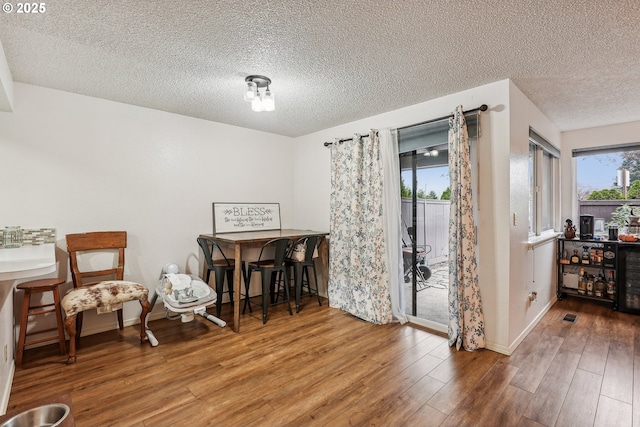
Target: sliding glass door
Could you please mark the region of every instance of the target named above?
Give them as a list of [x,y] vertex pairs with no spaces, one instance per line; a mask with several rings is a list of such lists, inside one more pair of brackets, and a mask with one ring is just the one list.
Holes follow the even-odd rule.
[[448,249],[449,189],[448,152],[446,142],[435,145],[432,144],[400,153],[400,160],[402,195],[403,250],[404,282],[407,303],[405,309],[407,314],[445,327],[448,321]]
[[[398,129],[398,141],[402,186],[403,253],[406,303],[405,310],[411,321],[446,332],[448,321],[448,292],[449,282],[448,271],[450,199],[448,157],[448,142],[449,120],[445,118],[426,122]],[[465,115],[471,148],[471,154],[473,193],[478,195],[477,176],[477,154],[476,143],[479,133],[479,117],[476,110]]]

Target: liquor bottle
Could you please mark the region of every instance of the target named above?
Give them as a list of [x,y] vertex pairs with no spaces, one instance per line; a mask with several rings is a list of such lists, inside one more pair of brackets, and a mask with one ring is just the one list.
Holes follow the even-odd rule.
[[581,263],[583,264],[587,264],[588,265],[590,263],[589,248],[588,246],[583,246],[583,250]]
[[602,298],[606,295],[606,286],[604,277],[602,274],[598,274],[598,275],[594,282],[594,296]]
[[560,261],[561,264],[570,264],[569,256],[568,253],[567,249],[564,249]]
[[586,279],[585,275],[584,270],[585,269],[581,268],[578,280],[578,293],[582,295],[586,295]]
[[615,298],[615,289],[616,287],[614,275],[614,271],[610,271],[610,275],[609,279],[607,283],[607,296],[610,300],[614,300]]
[[579,264],[580,262],[580,258],[578,254],[578,250],[576,249],[575,249],[573,254],[570,259],[571,264]]
[[586,294],[589,296],[594,296],[594,276],[592,275],[587,275],[586,284]]

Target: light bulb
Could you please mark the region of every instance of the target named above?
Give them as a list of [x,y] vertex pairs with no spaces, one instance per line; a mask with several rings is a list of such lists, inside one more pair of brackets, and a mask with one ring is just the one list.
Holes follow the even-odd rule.
[[252,102],[256,97],[257,93],[257,86],[255,82],[249,81],[248,80],[246,89],[244,93],[244,100],[248,102]]
[[256,112],[260,112],[264,111],[264,105],[262,100],[262,96],[258,93],[256,97],[251,101],[251,105],[252,111]]
[[439,153],[438,150],[434,150],[436,149],[432,150],[431,151],[431,156],[438,156]]
[[275,107],[274,96],[270,90],[268,86],[267,89],[264,94],[262,98],[262,102],[265,111],[274,111]]

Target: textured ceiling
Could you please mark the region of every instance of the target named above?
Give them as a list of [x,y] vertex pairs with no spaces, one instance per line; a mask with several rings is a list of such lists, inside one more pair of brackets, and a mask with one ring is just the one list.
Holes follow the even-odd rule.
[[[22,82],[290,136],[298,136],[500,80],[510,78],[562,131],[640,120],[640,2],[636,0],[303,0],[201,1],[59,0],[47,2],[45,14],[0,13],[0,36],[14,81]],[[245,75],[262,74],[272,78],[277,110],[271,113],[253,113],[242,97]]]

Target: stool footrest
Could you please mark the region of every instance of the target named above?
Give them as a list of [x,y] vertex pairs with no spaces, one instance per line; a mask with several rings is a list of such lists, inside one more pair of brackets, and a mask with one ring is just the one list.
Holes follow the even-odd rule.
[[[40,343],[53,341],[57,341],[59,340],[58,336],[53,336],[49,337],[38,339],[27,341],[24,343],[24,347]],[[57,328],[51,328],[43,330],[40,331],[27,333],[26,336],[36,335],[57,330]]]
[[43,314],[56,312],[56,310],[55,306],[52,305],[54,308],[43,310],[29,310],[27,314],[29,315],[27,316],[31,316]]

